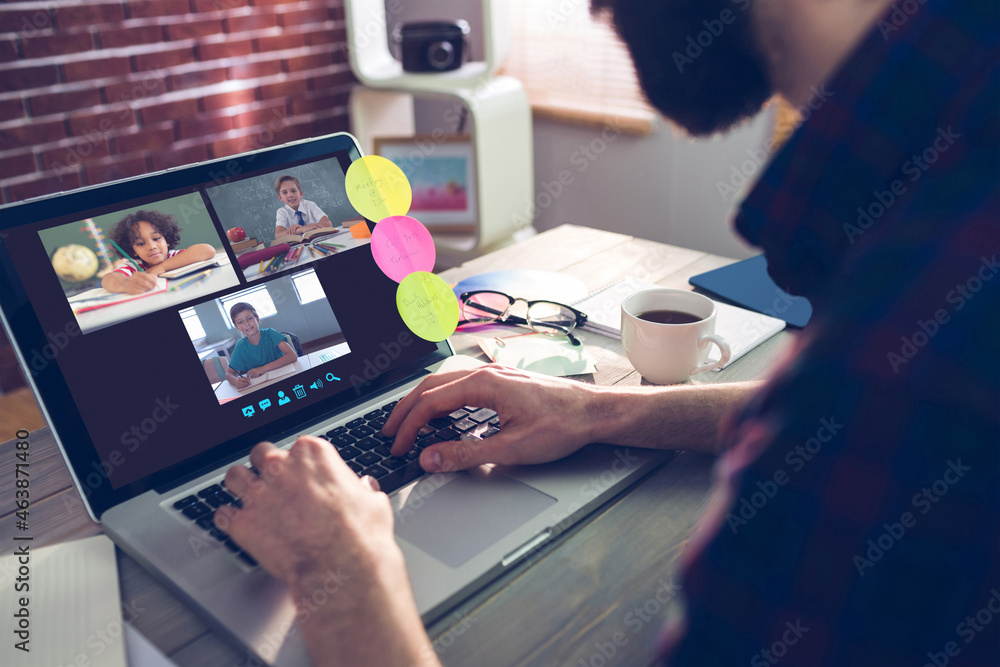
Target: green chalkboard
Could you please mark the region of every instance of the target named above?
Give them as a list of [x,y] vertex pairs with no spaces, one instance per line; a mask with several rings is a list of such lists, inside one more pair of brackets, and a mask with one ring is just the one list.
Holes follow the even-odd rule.
[[[102,265],[104,256],[101,245],[92,238],[90,231],[95,227],[103,234],[104,240],[103,244],[111,261],[116,263],[119,258],[110,243],[110,230],[125,216],[137,210],[154,210],[174,216],[181,229],[181,239],[178,247],[185,248],[198,243],[208,243],[220,251],[224,246],[208,213],[201,193],[194,193],[129,208],[91,218],[93,227],[83,220],[39,231],[39,235],[47,254],[51,257],[57,248],[71,244],[82,245],[94,251]],[[87,283],[71,283],[60,280],[64,289],[76,291],[93,283],[97,285],[101,281],[96,277]]]
[[277,211],[283,205],[276,195],[274,184],[279,177],[287,174],[298,178],[301,183],[305,199],[313,201],[323,210],[335,226],[346,220],[360,217],[348,200],[345,187],[345,175],[337,159],[330,159],[285,169],[281,171],[232,182],[208,188],[207,193],[224,230],[241,226],[248,236],[268,245],[274,238]]

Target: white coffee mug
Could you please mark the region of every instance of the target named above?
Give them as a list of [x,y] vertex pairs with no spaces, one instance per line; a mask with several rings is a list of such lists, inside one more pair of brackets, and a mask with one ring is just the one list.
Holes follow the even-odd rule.
[[[635,369],[649,382],[662,385],[684,382],[692,375],[721,367],[729,361],[732,352],[726,340],[715,334],[717,308],[711,299],[690,291],[666,288],[656,288],[633,293],[623,300],[621,308],[621,340],[627,356]],[[682,323],[664,323],[646,320],[639,317],[655,311],[675,311],[689,315],[693,321]],[[720,348],[721,358],[713,363],[705,363],[712,342]]]

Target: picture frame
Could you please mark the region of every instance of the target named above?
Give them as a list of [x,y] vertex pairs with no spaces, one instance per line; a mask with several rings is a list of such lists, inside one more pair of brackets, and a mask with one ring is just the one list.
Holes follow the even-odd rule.
[[374,154],[389,159],[402,169],[410,182],[413,193],[413,200],[408,215],[423,223],[429,230],[452,233],[475,232],[478,224],[478,203],[474,147],[470,136],[466,134],[436,134],[399,137],[375,137],[373,141]]

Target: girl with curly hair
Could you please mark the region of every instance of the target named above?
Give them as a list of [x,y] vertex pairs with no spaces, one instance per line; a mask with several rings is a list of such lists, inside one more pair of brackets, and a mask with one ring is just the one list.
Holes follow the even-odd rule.
[[[112,228],[110,236],[116,245],[130,255],[116,269],[103,277],[102,286],[110,292],[123,292],[137,294],[152,290],[156,285],[156,277],[163,272],[215,257],[215,249],[209,244],[197,244],[185,249],[176,249],[180,239],[180,228],[173,216],[152,210],[139,210],[127,215]],[[135,263],[141,270],[137,270],[131,262]]]

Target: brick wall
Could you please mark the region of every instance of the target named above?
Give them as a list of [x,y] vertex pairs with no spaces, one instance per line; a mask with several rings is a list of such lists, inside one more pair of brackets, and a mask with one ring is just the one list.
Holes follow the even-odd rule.
[[0,201],[9,202],[322,134],[348,129],[347,95],[355,80],[346,62],[343,0],[143,0],[126,2],[91,0],[10,2],[0,5]]

